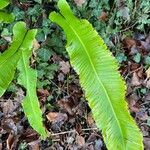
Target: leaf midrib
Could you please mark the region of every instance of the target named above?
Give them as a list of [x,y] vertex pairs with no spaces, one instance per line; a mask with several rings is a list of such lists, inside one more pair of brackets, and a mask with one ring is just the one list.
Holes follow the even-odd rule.
[[[124,139],[123,133],[122,132],[120,124],[117,118],[117,116],[111,103],[111,100],[108,94],[107,95],[107,91],[104,85],[101,81],[96,70],[92,61],[85,45],[84,46],[84,42],[82,42],[82,40],[75,29],[70,25],[71,24],[67,22],[67,23],[73,32],[77,37],[86,53],[89,59],[89,60],[94,72],[95,73],[97,78],[105,93],[107,98],[108,98],[108,101],[114,115],[116,121],[118,125],[122,138],[123,139]],[[122,140],[122,142],[125,148],[125,145],[124,140]]]

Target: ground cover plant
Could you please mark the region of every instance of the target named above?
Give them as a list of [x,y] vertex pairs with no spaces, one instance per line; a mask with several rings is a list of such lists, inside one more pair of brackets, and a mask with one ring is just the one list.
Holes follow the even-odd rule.
[[[6,84],[2,84],[1,95],[6,91],[2,97],[0,102],[1,118],[1,147],[9,149],[35,149],[34,145],[43,149],[106,149],[95,123],[91,115],[90,110],[85,100],[84,93],[89,101],[87,90],[88,85],[83,83],[84,77],[81,78],[82,69],[78,69],[77,64],[72,60],[80,60],[80,54],[78,59],[73,55],[75,51],[68,53],[71,58],[71,63],[79,75],[81,84],[85,91],[82,92],[79,83],[78,77],[69,64],[69,58],[64,48],[65,42],[65,34],[54,24],[48,18],[49,13],[54,10],[58,12],[56,4],[58,3],[54,1],[38,1],[34,2],[24,1],[11,1],[11,5],[5,0],[7,7],[2,10],[2,12],[13,17],[9,21],[2,19],[0,27],[1,31],[1,61],[4,61],[6,68],[2,62],[1,68],[4,74],[1,71],[2,83],[7,77]],[[122,75],[125,79],[127,84],[127,100],[131,113],[141,130],[144,137],[145,148],[148,149],[149,133],[149,105],[148,101],[149,85],[149,36],[147,35],[149,26],[149,4],[145,1],[138,3],[134,3],[130,0],[128,3],[122,2],[114,2],[80,1],[69,1],[74,13],[80,18],[86,18],[92,23],[97,31],[101,35],[120,64],[120,70]],[[100,124],[95,114],[94,118],[99,128],[102,129],[104,140],[108,149],[119,147],[121,139],[117,140],[116,144],[111,140],[106,137],[110,130],[106,130],[102,127],[98,125]],[[139,149],[142,149],[142,139],[134,122],[131,120],[134,130],[139,136],[138,141]],[[70,49],[74,48],[76,42],[80,45],[76,37],[71,41]],[[23,37],[23,33],[17,32],[20,27],[24,32],[30,33],[25,36],[25,40],[16,36]],[[50,133],[48,139],[42,140],[37,133],[38,131],[43,137],[47,137],[45,130]],[[126,146],[121,145],[121,149],[133,146],[133,144],[126,144],[130,140],[125,140]],[[138,21],[139,16],[146,16],[145,21]],[[24,111],[28,119],[27,121],[24,115],[21,104],[23,104]],[[15,23],[21,20],[26,21],[26,25],[22,22]],[[44,120],[42,124],[42,111]],[[32,130],[31,125],[37,132]],[[31,29],[36,28],[38,32]],[[23,41],[19,47],[20,40]],[[17,58],[11,60],[12,56]],[[41,110],[38,108],[40,103]],[[133,33],[136,31],[142,33]],[[71,10],[65,10],[63,14],[67,11]],[[115,122],[113,118],[111,122]],[[92,98],[91,93],[89,97]],[[130,133],[126,136],[129,137]],[[60,8],[68,8],[68,4],[67,7]],[[144,7],[146,9],[140,9]],[[139,13],[135,13],[137,10]],[[132,16],[130,12],[133,12]],[[9,74],[4,72],[10,72]],[[90,106],[94,106],[92,103]],[[19,40],[17,41],[15,37]],[[82,57],[81,62],[84,57]],[[33,47],[31,52],[32,45]],[[124,141],[123,137],[122,142]]]

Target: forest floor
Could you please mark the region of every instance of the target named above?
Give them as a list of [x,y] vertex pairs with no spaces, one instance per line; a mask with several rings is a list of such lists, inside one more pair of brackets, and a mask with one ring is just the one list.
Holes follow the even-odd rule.
[[[65,36],[61,29],[57,25],[52,23],[48,18],[49,13],[56,9],[57,0],[36,0],[32,1],[28,0],[12,0],[12,3],[6,9],[7,11],[12,12],[15,16],[15,21],[10,24],[0,24],[0,31],[1,35],[0,42],[0,51],[2,52],[7,48],[12,36],[12,26],[18,21],[25,21],[30,28],[38,28],[38,33],[34,45],[35,49],[31,63],[38,72],[38,76],[37,91],[43,114],[45,127],[51,134],[51,136],[45,140],[40,140],[39,136],[30,126],[22,110],[21,103],[25,93],[23,89],[16,83],[17,73],[15,78],[3,97],[0,98],[0,150],[12,149],[17,150],[91,150],[106,150],[101,133],[97,128],[92,116],[83,92],[80,86],[78,76],[74,71],[70,65],[67,53],[65,49]],[[119,0],[118,2],[106,0],[105,1],[97,0],[68,0],[76,16],[87,19],[95,28],[102,37],[109,48],[118,61],[121,74],[125,79],[127,86],[126,99],[128,103],[131,114],[137,123],[143,134],[145,149],[150,150],[150,1],[147,0],[137,1],[128,0],[130,1]]]

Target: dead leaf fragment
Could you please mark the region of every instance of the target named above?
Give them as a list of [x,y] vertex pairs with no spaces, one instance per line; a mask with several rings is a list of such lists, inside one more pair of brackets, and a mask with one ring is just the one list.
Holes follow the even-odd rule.
[[146,74],[148,80],[150,77],[150,66],[146,71]]
[[1,103],[1,106],[3,110],[3,113],[6,114],[12,113],[15,109],[16,108],[13,103],[12,100],[9,99],[5,101],[6,102]]
[[123,41],[125,47],[129,49],[136,45],[136,41],[134,39],[130,38],[125,38]]
[[74,0],[74,2],[75,2],[77,6],[81,6],[87,1],[85,0]]
[[41,47],[40,46],[40,45],[36,39],[34,39],[33,42],[32,46],[33,44],[33,50],[34,52]]
[[136,73],[137,72],[134,72],[132,77],[132,81],[131,82],[133,86],[137,86],[141,85],[139,78]]
[[150,34],[146,39],[145,41],[141,41],[141,45],[144,50],[149,51],[150,51]]
[[31,150],[40,150],[39,141],[40,140],[38,140],[34,141],[27,144],[31,147]]
[[15,135],[10,134],[9,135],[6,141],[7,147],[8,150],[11,150],[15,148],[18,140],[19,139],[14,136]]
[[54,123],[59,122],[63,122],[67,121],[68,117],[67,114],[63,113],[51,112],[46,115],[46,116],[49,121]]
[[98,17],[99,19],[103,21],[107,21],[108,20],[108,16],[106,12],[102,11],[101,15]]
[[150,150],[150,138],[144,138],[144,142],[145,148],[146,150]]
[[60,70],[65,74],[69,73],[70,71],[70,65],[68,61],[64,62],[66,61],[60,61],[59,65],[60,63]]
[[85,145],[85,141],[84,137],[83,137],[79,135],[77,135],[76,138],[76,143],[80,146],[81,146]]

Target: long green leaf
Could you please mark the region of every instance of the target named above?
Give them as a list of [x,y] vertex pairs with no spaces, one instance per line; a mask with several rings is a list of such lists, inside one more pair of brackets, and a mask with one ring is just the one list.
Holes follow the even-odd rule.
[[42,112],[40,109],[40,107],[36,92],[37,74],[36,70],[33,70],[29,65],[29,59],[32,53],[32,42],[35,37],[37,31],[35,30],[30,30],[28,36],[27,34],[26,44],[29,46],[24,50],[23,50],[21,54],[21,58],[18,64],[18,68],[20,72],[20,75],[18,79],[18,83],[26,88],[26,96],[24,100],[23,101],[23,108],[26,115],[28,119],[31,126],[40,134],[42,138],[46,138],[47,136],[47,134],[44,127],[43,128],[42,117]]
[[125,100],[125,91],[126,89],[125,84],[120,75],[118,71],[118,66],[115,59],[109,51],[101,38],[88,21],[79,19],[74,16],[69,6],[65,0],[59,0],[58,5],[59,10],[60,8],[60,13],[52,12],[50,15],[50,19],[54,22],[60,25],[64,30],[67,36],[67,44],[66,48],[69,54],[71,63],[75,70],[79,75],[81,85],[85,92],[85,95],[88,101],[92,111],[95,120],[98,127],[102,130],[102,134],[106,145],[109,150],[143,150],[142,135],[134,121],[130,115],[128,109],[127,104]]
[[0,55],[0,87],[0,97],[2,96],[13,79],[17,64],[20,58],[20,50],[24,49],[24,45],[26,48],[24,41],[26,37],[27,31],[25,23],[21,22],[17,22],[13,29],[14,38],[13,36],[13,41],[11,45],[5,52]]

